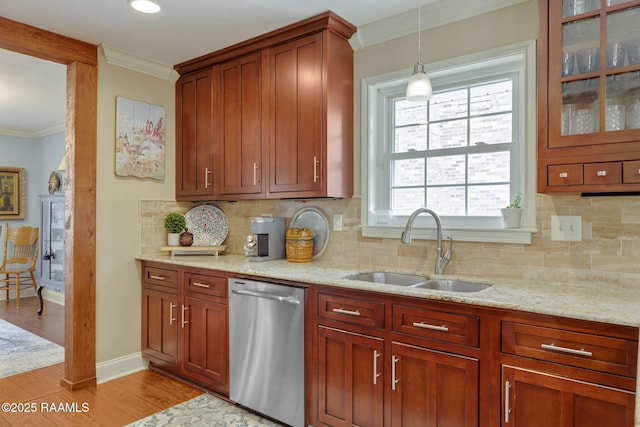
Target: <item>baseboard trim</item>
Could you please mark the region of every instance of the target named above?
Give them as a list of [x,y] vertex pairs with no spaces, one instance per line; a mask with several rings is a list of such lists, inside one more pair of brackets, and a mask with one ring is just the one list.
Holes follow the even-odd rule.
[[138,352],[118,358],[96,364],[97,383],[99,384],[105,382],[124,376],[147,369],[147,362],[142,357],[142,353]]

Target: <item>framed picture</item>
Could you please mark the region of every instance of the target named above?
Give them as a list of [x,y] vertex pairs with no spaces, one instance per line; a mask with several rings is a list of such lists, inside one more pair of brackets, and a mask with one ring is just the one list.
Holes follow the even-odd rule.
[[24,219],[25,211],[25,187],[24,168],[0,167],[0,219],[18,219],[16,220]]

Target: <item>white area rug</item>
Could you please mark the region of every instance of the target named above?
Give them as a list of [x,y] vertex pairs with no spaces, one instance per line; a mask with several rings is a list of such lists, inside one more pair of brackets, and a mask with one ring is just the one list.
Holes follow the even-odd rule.
[[133,423],[125,427],[186,426],[221,427],[274,427],[282,425],[260,417],[210,394],[205,393],[197,397]]
[[39,368],[64,362],[64,348],[56,344],[20,328],[12,324],[0,319],[0,379],[9,376]]

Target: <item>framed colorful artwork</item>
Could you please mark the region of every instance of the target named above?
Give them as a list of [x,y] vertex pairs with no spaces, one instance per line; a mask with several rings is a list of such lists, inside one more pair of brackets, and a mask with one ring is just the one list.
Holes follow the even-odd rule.
[[24,219],[25,213],[25,183],[24,168],[0,167],[0,219],[14,219],[19,220]]

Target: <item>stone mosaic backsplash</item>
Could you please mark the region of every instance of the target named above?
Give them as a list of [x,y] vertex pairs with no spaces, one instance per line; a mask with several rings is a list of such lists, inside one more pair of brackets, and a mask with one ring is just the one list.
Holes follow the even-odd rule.
[[[447,268],[447,274],[481,277],[485,280],[509,279],[562,284],[576,284],[600,287],[617,287],[640,288],[640,196],[619,196],[583,198],[578,195],[555,196],[537,195],[537,233],[533,236],[531,244],[482,243],[454,241],[454,255]],[[363,237],[359,229],[361,204],[359,197],[354,199],[297,201],[291,200],[268,200],[213,203],[225,213],[229,220],[228,253],[243,254],[243,237],[249,233],[249,218],[265,213],[285,217],[288,221],[299,208],[306,205],[318,206],[331,218],[334,214],[343,214],[343,231],[332,232],[329,244],[321,259],[314,262],[345,266],[358,269],[386,268],[422,272],[432,275],[435,256],[435,241],[416,240],[410,245],[401,244],[400,239]],[[173,211],[185,212],[197,204],[171,201],[141,200],[139,206],[139,250],[141,255],[159,253],[162,246],[166,246],[166,232],[163,226],[164,215]],[[552,241],[550,237],[551,215],[580,215],[582,219],[582,242]]]

